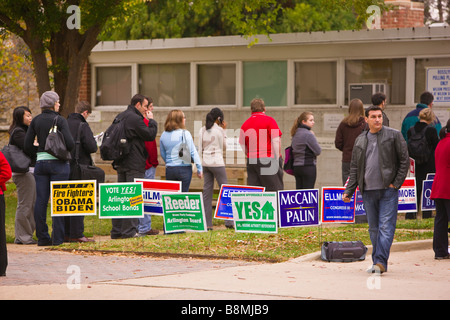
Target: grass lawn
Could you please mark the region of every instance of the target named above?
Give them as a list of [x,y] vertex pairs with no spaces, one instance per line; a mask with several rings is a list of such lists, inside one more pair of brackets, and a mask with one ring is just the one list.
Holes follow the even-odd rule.
[[[91,216],[85,218],[85,235],[96,239],[95,243],[80,244],[76,243],[68,243],[57,247],[58,249],[71,250],[84,250],[126,252],[135,252],[163,254],[181,254],[195,256],[199,255],[211,257],[243,259],[276,262],[283,261],[320,250],[321,242],[326,241],[350,241],[361,240],[366,246],[370,244],[367,224],[330,224],[317,227],[285,228],[279,229],[277,234],[236,233],[233,229],[226,229],[222,220],[213,219],[214,231],[202,233],[163,234],[163,219],[159,216],[152,216],[152,228],[160,230],[160,235],[120,240],[110,240],[109,235],[111,228],[111,220],[100,219]],[[398,242],[433,238],[433,231],[434,219],[403,220],[404,215],[399,215],[394,241]],[[5,194],[6,204],[6,224],[7,242],[12,243],[14,239],[14,219],[17,200],[14,184],[7,184],[8,190]],[[48,212],[47,222],[51,233],[51,221],[50,212]]]

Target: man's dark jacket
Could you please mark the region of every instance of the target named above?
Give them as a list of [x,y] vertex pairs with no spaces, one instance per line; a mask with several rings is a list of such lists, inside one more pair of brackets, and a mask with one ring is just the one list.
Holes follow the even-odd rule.
[[[409,157],[406,142],[400,131],[385,126],[384,125],[377,135],[378,152],[379,160],[379,165],[384,186],[387,189],[391,183],[397,190],[401,187],[409,171]],[[368,141],[367,137],[368,131],[363,131],[356,139],[353,149],[350,170],[350,178],[344,193],[351,197],[358,185],[362,194],[364,191],[364,180],[366,153]]]
[[92,163],[91,154],[97,151],[97,145],[96,141],[93,136],[92,130],[90,128],[84,117],[79,113],[73,113],[68,116],[67,122],[68,121],[70,131],[75,142],[75,146],[71,153],[72,153],[72,162],[74,162],[75,156],[76,143],[77,139],[78,131],[79,126],[81,125],[80,139],[79,154],[79,163],[88,165]]
[[114,162],[114,167],[120,172],[132,170],[136,170],[143,173],[145,172],[146,160],[148,156],[145,146],[145,141],[151,141],[155,140],[157,133],[157,122],[151,118],[149,121],[148,126],[145,124],[143,115],[134,106],[130,105],[125,111],[117,116],[121,119],[125,119],[125,133],[130,150],[128,154],[119,160]]

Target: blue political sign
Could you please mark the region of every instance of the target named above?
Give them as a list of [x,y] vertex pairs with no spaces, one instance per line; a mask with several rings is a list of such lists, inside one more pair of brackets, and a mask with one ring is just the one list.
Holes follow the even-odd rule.
[[287,227],[315,226],[319,225],[319,189],[312,189],[310,190],[293,190],[279,191],[278,194],[279,218],[280,228]]
[[352,196],[351,200],[348,204],[342,200],[342,196],[345,189],[345,187],[322,187],[322,216],[321,223],[331,223],[335,222],[344,223],[353,223],[355,219],[355,195]]
[[431,194],[432,185],[434,180],[425,180],[424,179],[423,184],[421,199],[421,210],[424,211],[431,210],[435,210],[436,208],[435,201],[430,198]]
[[364,207],[362,195],[359,189],[358,187],[355,193],[355,216],[364,215],[366,215],[365,209]]
[[231,185],[227,185],[223,184],[221,187],[215,211],[214,218],[218,219],[233,220],[233,212],[231,198],[231,193],[235,192],[239,193],[246,192],[265,192],[265,187],[253,186]]

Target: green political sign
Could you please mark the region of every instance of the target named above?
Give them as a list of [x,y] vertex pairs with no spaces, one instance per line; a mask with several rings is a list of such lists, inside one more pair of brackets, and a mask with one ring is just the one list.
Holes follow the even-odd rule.
[[236,232],[263,233],[277,233],[277,221],[278,217],[277,210],[277,192],[249,192],[247,193],[232,193],[231,196],[234,222]]
[[141,181],[137,183],[105,183],[99,184],[99,218],[103,219],[114,218],[140,218],[144,217],[143,202],[143,185]]
[[206,227],[202,193],[176,193],[171,194],[161,194],[163,207],[164,223],[165,232],[170,233],[184,231],[206,232]]

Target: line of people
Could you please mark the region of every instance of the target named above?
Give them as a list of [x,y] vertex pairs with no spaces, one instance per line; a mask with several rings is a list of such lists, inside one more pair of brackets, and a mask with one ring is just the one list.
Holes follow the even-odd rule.
[[[12,175],[17,186],[18,202],[16,217],[16,243],[30,244],[34,243],[32,236],[35,227],[39,245],[58,245],[66,241],[91,241],[83,235],[83,219],[53,217],[53,235],[49,236],[46,221],[47,206],[50,194],[50,181],[66,180],[70,179],[70,164],[57,159],[45,152],[43,147],[54,118],[59,115],[59,97],[55,92],[49,91],[43,94],[40,100],[41,114],[32,120],[31,111],[25,107],[19,107],[14,110],[10,133],[12,143],[22,148],[33,160],[29,173]],[[182,110],[173,110],[167,115],[160,141],[160,152],[166,167],[166,179],[182,181],[182,192],[188,192],[192,177],[192,163],[196,165],[198,177],[204,178],[204,190],[203,194],[208,229],[212,229],[212,196],[214,180],[218,182],[219,186],[227,182],[223,153],[226,142],[226,124],[222,110],[214,108],[206,115],[206,125],[200,129],[198,146],[202,156],[198,153],[192,136],[185,126],[186,118]],[[251,103],[251,115],[241,126],[239,142],[246,155],[246,165],[249,185],[264,186],[267,191],[284,190],[281,149],[281,132],[274,118],[267,115],[263,99],[254,99]],[[155,169],[158,164],[155,138],[158,130],[156,122],[153,118],[153,102],[151,98],[138,94],[133,97],[129,106],[122,114],[127,119],[126,134],[131,147],[129,154],[113,164],[118,173],[118,182],[129,182],[137,178],[154,178]],[[304,112],[294,120],[291,132],[294,161],[294,173],[297,189],[315,188],[317,157],[322,152],[312,129],[315,123],[312,112]],[[367,111],[365,117],[362,102],[356,98],[349,103],[349,114],[341,123],[336,133],[335,147],[342,151],[342,182],[357,174],[356,167],[361,163],[352,163],[353,147],[357,138],[365,130],[370,132],[369,115]],[[112,239],[158,234],[160,231],[151,229],[151,215],[141,219],[113,219],[111,233]],[[58,116],[58,126],[65,139],[67,150],[73,150],[78,125],[86,119],[92,111],[89,103],[81,102],[76,106],[76,112],[66,119]],[[414,121],[414,111],[405,118],[406,138],[411,136],[408,125],[427,130],[426,137],[433,141],[432,154],[438,141],[430,132],[429,124],[440,125],[439,120],[434,120],[428,93],[424,93],[418,106],[420,120]],[[98,149],[91,130],[87,124],[81,138],[83,154],[79,159],[87,164],[92,163],[91,154]],[[389,122],[385,113],[386,97],[382,94],[375,94],[372,102],[382,113],[376,125],[388,127]],[[372,165],[379,150],[372,150]],[[359,184],[364,188],[364,180],[354,180]],[[180,151],[180,144],[184,147],[184,158]],[[449,205],[444,201],[443,208]],[[368,172],[365,166],[363,171]]]

